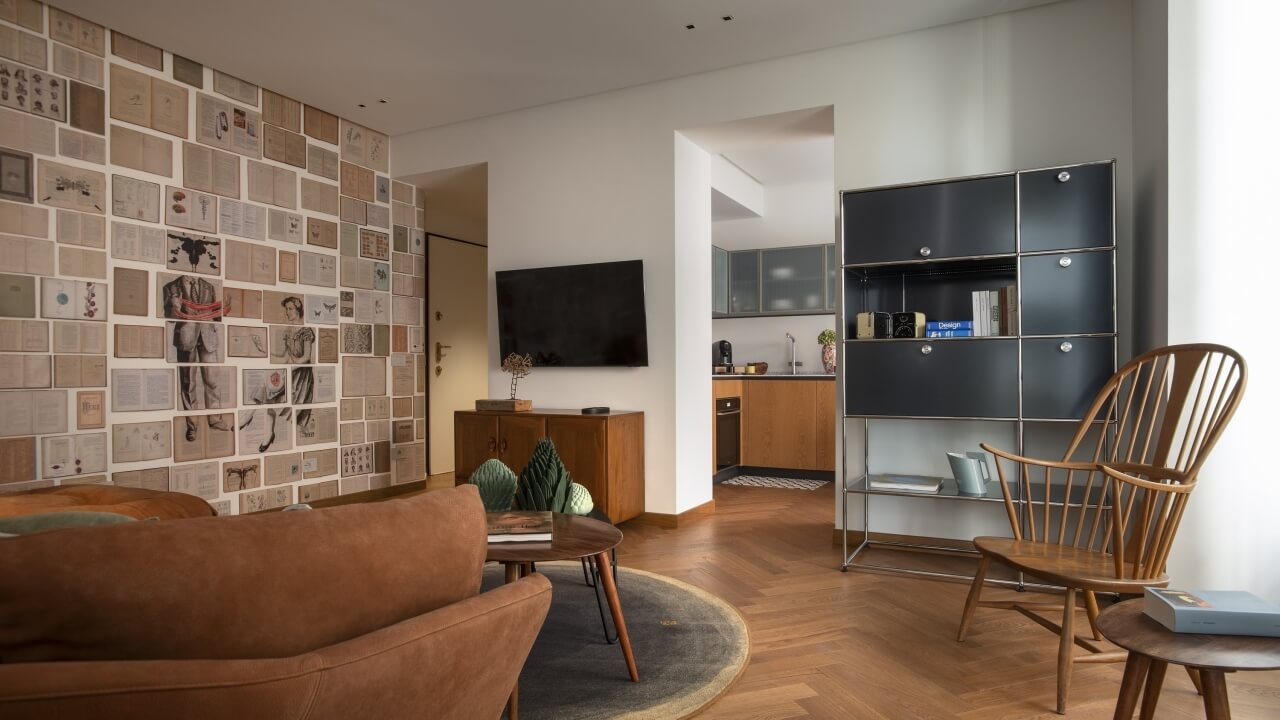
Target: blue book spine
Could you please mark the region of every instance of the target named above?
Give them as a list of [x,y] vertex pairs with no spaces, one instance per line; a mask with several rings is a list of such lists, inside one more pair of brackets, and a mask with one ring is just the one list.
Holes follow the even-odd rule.
[[973,321],[969,320],[956,320],[954,321],[927,321],[925,331],[967,330],[973,330]]
[[972,337],[975,333],[970,329],[962,330],[926,330],[925,337],[932,338],[963,337]]

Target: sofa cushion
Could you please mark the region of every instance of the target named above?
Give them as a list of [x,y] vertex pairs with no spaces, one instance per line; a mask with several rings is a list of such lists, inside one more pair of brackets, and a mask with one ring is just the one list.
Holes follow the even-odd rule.
[[[210,659],[288,657],[335,644],[477,594],[486,551],[485,512],[474,487],[462,487],[378,502],[318,510],[73,529],[6,539],[0,557],[0,663],[78,660]],[[406,556],[421,556],[421,562],[406,561]]]
[[67,511],[0,517],[0,533],[13,536],[70,528],[136,522],[135,518],[118,513],[91,511]]
[[0,517],[64,511],[97,511],[124,514],[139,520],[154,517],[164,520],[182,518],[207,517],[215,514],[211,506],[201,498],[188,494],[109,485],[88,484],[60,486],[0,495]]

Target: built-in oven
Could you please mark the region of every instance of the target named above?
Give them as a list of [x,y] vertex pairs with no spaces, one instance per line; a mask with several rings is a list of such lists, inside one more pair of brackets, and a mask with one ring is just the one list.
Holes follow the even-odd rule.
[[716,470],[720,471],[740,464],[740,422],[741,414],[739,397],[727,397],[716,399]]

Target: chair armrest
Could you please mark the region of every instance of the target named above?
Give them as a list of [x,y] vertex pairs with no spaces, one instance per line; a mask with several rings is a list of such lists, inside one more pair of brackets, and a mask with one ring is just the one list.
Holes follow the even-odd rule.
[[1101,463],[1096,467],[1108,477],[1124,483],[1147,489],[1158,489],[1171,492],[1182,493],[1190,492],[1195,487],[1195,479],[1189,480],[1186,474],[1175,469],[1134,463]]
[[1089,471],[1096,471],[1100,468],[1096,462],[1090,462],[1058,461],[1026,457],[998,449],[986,443],[980,443],[980,447],[998,458],[1021,464],[1033,465],[1053,469]]

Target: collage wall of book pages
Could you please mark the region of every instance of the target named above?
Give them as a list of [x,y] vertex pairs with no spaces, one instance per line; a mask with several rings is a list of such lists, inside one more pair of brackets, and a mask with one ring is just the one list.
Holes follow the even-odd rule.
[[251,74],[235,77],[33,0],[9,0],[0,9],[0,171],[0,493],[67,484],[102,483],[186,492],[208,500],[220,514],[238,514],[418,480],[425,475],[425,215],[414,187],[390,179],[389,136],[289,97],[287,88],[260,87]]

